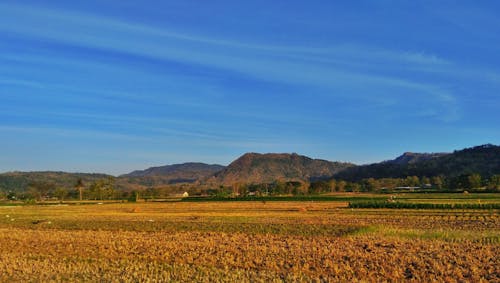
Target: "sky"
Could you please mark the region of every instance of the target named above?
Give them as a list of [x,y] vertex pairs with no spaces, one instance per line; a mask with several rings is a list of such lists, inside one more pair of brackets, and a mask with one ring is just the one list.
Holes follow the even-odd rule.
[[48,170],[75,172],[102,172],[116,175],[153,166],[195,161],[226,165],[246,152],[294,152],[316,158],[365,164],[394,158],[404,152],[446,152],[487,143],[500,144],[500,3],[493,1],[273,1],[264,0],[244,1],[217,0],[211,1],[108,1],[43,1],[1,0],[0,5],[0,172]]

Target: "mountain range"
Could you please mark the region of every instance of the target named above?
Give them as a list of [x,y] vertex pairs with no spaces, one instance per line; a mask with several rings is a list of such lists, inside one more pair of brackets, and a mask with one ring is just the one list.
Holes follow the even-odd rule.
[[[140,189],[186,183],[212,186],[217,187],[221,185],[229,186],[238,183],[270,183],[278,180],[283,181],[309,181],[324,180],[334,178],[349,181],[357,181],[368,178],[403,178],[407,176],[425,176],[430,177],[440,175],[450,177],[454,177],[466,174],[478,173],[485,177],[500,173],[500,146],[487,144],[448,153],[415,153],[407,152],[394,159],[372,164],[358,166],[352,163],[336,162],[311,158],[294,153],[269,153],[265,154],[255,153],[246,153],[227,166],[191,162],[187,163],[153,167],[143,170],[138,170],[115,178],[117,187],[123,189]],[[0,190],[26,190],[30,183],[43,181],[52,183],[59,187],[73,187],[78,179],[82,179],[84,183],[88,184],[102,178],[111,178],[112,176],[103,174],[69,173],[63,172],[10,172],[0,174]]]

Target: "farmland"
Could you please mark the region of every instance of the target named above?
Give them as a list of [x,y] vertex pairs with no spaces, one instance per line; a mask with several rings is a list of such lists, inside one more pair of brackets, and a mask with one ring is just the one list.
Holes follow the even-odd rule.
[[[98,281],[111,282],[148,281],[153,282],[176,281],[351,281],[451,281],[496,282],[500,281],[500,219],[498,209],[420,209],[348,208],[349,200],[343,196],[334,201],[319,201],[167,202],[41,205],[23,206],[0,206],[0,281]],[[448,195],[417,196],[415,201],[401,195],[406,203],[474,203],[478,202],[499,203],[495,195],[452,196]]]

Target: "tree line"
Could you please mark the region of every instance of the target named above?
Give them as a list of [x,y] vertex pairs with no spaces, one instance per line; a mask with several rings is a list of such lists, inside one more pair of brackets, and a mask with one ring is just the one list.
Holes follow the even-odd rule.
[[408,176],[404,178],[368,178],[357,181],[347,181],[339,179],[321,180],[311,182],[301,181],[288,181],[278,180],[272,183],[250,184],[239,182],[228,186],[208,187],[197,184],[186,184],[173,186],[151,187],[146,189],[126,190],[117,189],[115,179],[111,177],[103,178],[86,183],[81,179],[77,180],[73,187],[66,188],[56,186],[53,182],[41,181],[31,182],[26,190],[22,192],[0,190],[0,199],[17,200],[31,200],[35,201],[56,200],[62,201],[67,200],[102,200],[125,199],[135,202],[138,198],[149,199],[170,197],[175,192],[186,192],[190,195],[224,197],[247,196],[310,195],[340,192],[389,192],[400,190],[457,191],[484,192],[500,192],[500,173],[484,179],[480,174],[474,173],[472,174],[465,174],[455,177],[438,176],[428,177]]
[[226,196],[281,195],[299,195],[316,194],[340,192],[382,192],[400,190],[417,190],[440,191],[477,191],[500,192],[500,175],[494,175],[488,178],[484,178],[479,174],[476,173],[472,174],[465,174],[455,177],[447,177],[442,175],[430,177],[407,176],[406,178],[368,178],[357,181],[347,181],[339,179],[322,180],[313,182],[295,181],[276,181],[272,183],[262,184],[252,184],[236,183],[230,186],[221,186],[216,189],[207,189],[202,192],[206,195],[212,195],[222,197]]
[[54,182],[44,181],[34,181],[29,183],[27,189],[24,191],[0,191],[0,199],[17,200],[28,200],[39,201],[56,200],[63,201],[68,199],[77,200],[105,200],[121,198],[122,196],[122,192],[116,190],[115,182],[115,178],[110,177],[99,179],[86,184],[79,178],[72,188],[57,186]]

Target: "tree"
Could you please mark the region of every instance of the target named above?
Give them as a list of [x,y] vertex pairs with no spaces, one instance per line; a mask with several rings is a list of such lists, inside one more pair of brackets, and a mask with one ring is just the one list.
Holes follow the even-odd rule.
[[106,179],[102,179],[102,194],[101,199],[112,199],[114,195],[115,189],[115,180],[113,177],[109,177]]
[[369,179],[364,180],[364,189],[367,191],[375,191],[380,189],[380,185],[378,181],[376,179],[372,178],[367,178]]
[[240,188],[242,184],[243,183],[237,182],[236,182],[231,186],[232,190],[232,195],[235,196],[239,196],[240,194]]
[[287,189],[287,183],[284,181],[277,179],[272,185],[274,189],[275,194],[285,194],[290,193]]
[[499,191],[500,191],[500,175],[494,175],[490,177],[488,181],[488,185],[487,185],[489,189],[493,189]]
[[331,179],[328,183],[329,184],[330,192],[335,192],[336,190],[336,181],[335,179]]
[[[155,187],[148,187],[142,192],[142,196],[148,198],[152,199],[157,198],[162,196],[160,189]],[[137,192],[140,189],[136,189]]]
[[406,179],[406,185],[410,187],[416,187],[420,185],[420,181],[418,177],[416,176],[408,176]]
[[10,190],[6,192],[6,198],[9,200],[14,200],[18,199],[18,196],[15,191],[10,191]]
[[115,182],[114,178],[110,177],[109,178],[105,178],[95,181],[90,185],[89,190],[90,197],[94,199],[95,200],[100,199],[98,200],[108,199],[112,198],[112,197],[114,193],[114,182]]
[[37,200],[39,201],[43,201],[47,197],[49,192],[54,190],[55,186],[53,183],[45,182],[41,181],[43,182],[33,182],[29,184],[29,191],[32,196]]
[[403,186],[404,184],[401,179],[397,178],[384,178],[378,180],[381,188],[395,188],[399,186]]
[[285,193],[287,194],[291,194],[295,195],[299,193],[299,189],[302,185],[302,183],[297,181],[287,181],[285,185]]
[[314,182],[311,182],[309,187],[308,189],[308,193],[311,194],[318,194],[327,191],[329,191],[329,185],[327,182],[323,181],[318,181]]
[[442,177],[440,176],[433,176],[431,182],[432,186],[438,189],[442,189],[443,188],[443,184],[444,182]]
[[308,193],[310,187],[310,183],[307,181],[302,181],[304,182],[300,182],[300,186],[296,189],[298,189],[298,192],[296,192],[300,195],[304,195]]
[[54,196],[55,196],[62,202],[67,197],[68,193],[69,193],[67,189],[60,187],[58,187],[54,192]]
[[473,188],[477,188],[481,187],[482,183],[481,182],[481,175],[477,174],[472,174],[467,177],[468,188],[472,189]]
[[79,198],[81,202],[83,199],[83,194],[84,184],[82,179],[80,178],[79,178],[76,183],[75,185],[75,189],[78,190],[79,194]]
[[[245,196],[249,195],[248,194],[248,184],[243,184],[240,189],[240,195]],[[192,189],[190,193],[190,195],[194,193],[191,193],[195,190]]]
[[346,191],[355,192],[359,192],[360,190],[360,186],[361,188],[360,184],[359,184],[355,182],[350,182],[346,184]]
[[347,184],[344,180],[340,180],[336,185],[337,191],[342,192],[344,192]]

